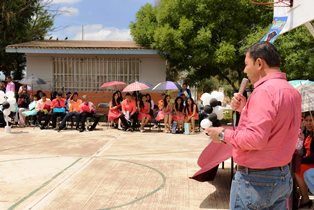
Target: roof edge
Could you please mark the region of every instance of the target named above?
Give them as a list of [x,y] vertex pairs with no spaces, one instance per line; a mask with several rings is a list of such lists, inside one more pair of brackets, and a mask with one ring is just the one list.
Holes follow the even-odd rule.
[[157,55],[158,51],[157,50],[147,49],[122,49],[124,48],[118,49],[85,49],[75,49],[67,48],[69,49],[48,48],[35,48],[15,47],[11,45],[10,45],[5,48],[7,53],[15,53],[36,54],[84,54],[82,55],[89,54],[112,55]]

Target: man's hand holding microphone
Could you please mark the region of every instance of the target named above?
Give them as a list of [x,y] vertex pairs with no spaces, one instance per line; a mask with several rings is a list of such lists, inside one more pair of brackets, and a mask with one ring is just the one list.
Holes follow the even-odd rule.
[[[243,94],[248,82],[248,80],[247,78],[243,78],[241,83],[240,86],[239,92],[234,94],[230,104],[232,109],[238,112],[241,112],[244,107],[246,103],[246,99],[243,95]],[[220,143],[225,143],[224,138],[224,130],[226,130],[222,127],[210,127],[205,129],[206,136],[207,134],[213,142]]]

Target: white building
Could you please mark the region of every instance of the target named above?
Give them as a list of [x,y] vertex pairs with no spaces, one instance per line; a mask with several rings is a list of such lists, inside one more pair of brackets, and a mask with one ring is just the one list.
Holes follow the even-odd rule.
[[143,81],[155,84],[166,80],[166,61],[161,58],[155,50],[143,48],[130,41],[67,41],[45,40],[43,41],[34,41],[18,44],[10,45],[6,47],[6,53],[25,53],[27,62],[27,71],[26,73],[28,77],[33,75],[46,81],[47,85],[41,85],[37,87],[34,84],[34,89],[71,91],[88,92],[96,92],[103,91],[99,88],[102,83],[115,80],[122,81],[129,83],[136,81]]

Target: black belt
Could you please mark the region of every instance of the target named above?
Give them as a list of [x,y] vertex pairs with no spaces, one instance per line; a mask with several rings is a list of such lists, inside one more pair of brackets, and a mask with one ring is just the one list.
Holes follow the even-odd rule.
[[277,167],[266,168],[260,169],[256,169],[245,167],[246,166],[237,165],[237,170],[240,171],[240,170],[243,171],[260,171],[275,170],[282,170],[288,165]]

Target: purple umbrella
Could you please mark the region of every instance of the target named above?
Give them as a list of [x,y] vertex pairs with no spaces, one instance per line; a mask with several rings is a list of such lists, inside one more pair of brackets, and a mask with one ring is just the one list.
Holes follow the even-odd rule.
[[152,90],[155,91],[172,90],[180,90],[181,88],[181,86],[176,82],[168,81],[164,81],[166,82],[162,82],[156,85]]

